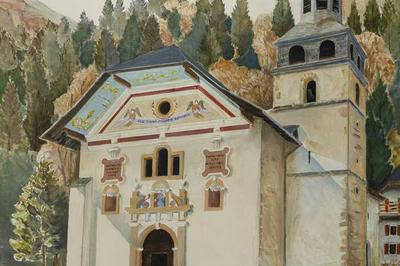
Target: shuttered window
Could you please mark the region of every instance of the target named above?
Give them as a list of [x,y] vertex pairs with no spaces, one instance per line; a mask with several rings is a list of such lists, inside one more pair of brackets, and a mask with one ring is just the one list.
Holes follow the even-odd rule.
[[220,206],[221,200],[220,201],[221,196],[221,192],[219,191],[214,191],[208,190],[208,207],[211,208],[218,208],[222,206]]
[[388,236],[390,231],[390,226],[389,225],[385,225],[385,236]]
[[389,244],[384,244],[384,254],[389,254]]

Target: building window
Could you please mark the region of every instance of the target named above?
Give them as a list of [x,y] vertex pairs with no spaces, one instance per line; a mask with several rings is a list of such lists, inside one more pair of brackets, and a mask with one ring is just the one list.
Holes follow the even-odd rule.
[[390,235],[397,235],[397,227],[395,226],[391,226],[390,229]]
[[158,151],[157,162],[157,176],[167,176],[168,174],[168,150],[165,148],[163,148]]
[[289,64],[293,64],[304,63],[305,61],[305,52],[302,46],[294,46],[290,48],[289,53]]
[[311,12],[311,0],[304,0],[303,5],[303,13],[305,14],[309,12]]
[[317,9],[320,10],[327,9],[328,5],[328,0],[317,0]]
[[323,41],[320,46],[320,50],[319,59],[325,59],[335,57],[335,45],[333,41],[327,40],[325,41]]
[[312,81],[309,81],[306,88],[306,103],[309,103],[316,102],[316,83],[313,79]]
[[340,1],[338,0],[333,0],[332,7],[333,12],[338,13],[340,12]]
[[354,47],[351,43],[350,48],[350,54],[351,60],[354,60]]
[[162,147],[155,150],[152,154],[144,155],[142,158],[142,178],[146,180],[152,180],[161,178],[174,179],[178,179],[182,178],[183,172],[183,152],[172,152],[169,147]]
[[205,190],[205,210],[213,211],[214,210],[222,210],[223,208],[223,202],[224,192],[225,188],[222,180],[218,179],[214,180],[212,179],[207,182]]
[[389,247],[389,253],[392,254],[396,254],[396,244],[390,244]]
[[361,60],[359,56],[357,59],[357,66],[361,71]]
[[356,84],[355,93],[355,97],[356,105],[359,106],[360,100],[360,89],[358,84]]
[[107,185],[103,191],[102,202],[102,213],[105,214],[118,214],[119,212],[119,200],[120,196],[118,187],[115,185]]

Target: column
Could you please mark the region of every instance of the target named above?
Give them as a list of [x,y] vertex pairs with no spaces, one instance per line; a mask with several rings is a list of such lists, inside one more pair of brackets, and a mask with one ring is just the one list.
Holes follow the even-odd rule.
[[178,223],[177,236],[177,243],[178,241],[176,248],[177,248],[177,252],[174,251],[174,261],[174,265],[177,266],[185,266],[186,248],[186,227],[187,223],[185,222],[180,222]]

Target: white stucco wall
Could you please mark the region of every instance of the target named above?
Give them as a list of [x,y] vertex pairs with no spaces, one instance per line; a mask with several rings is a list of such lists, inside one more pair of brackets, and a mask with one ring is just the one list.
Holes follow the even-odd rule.
[[374,266],[379,265],[379,200],[375,196],[368,193],[367,204],[367,239],[370,245],[370,263],[366,266]]

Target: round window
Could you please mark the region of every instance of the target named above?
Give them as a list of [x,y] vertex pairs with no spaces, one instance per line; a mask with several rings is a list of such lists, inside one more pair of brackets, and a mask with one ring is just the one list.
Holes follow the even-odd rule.
[[166,101],[161,102],[158,106],[158,109],[159,113],[163,115],[167,115],[171,110],[171,106],[170,102]]

